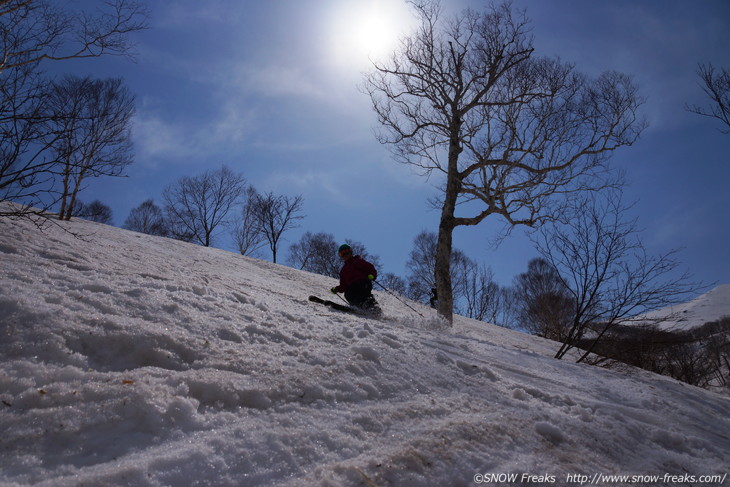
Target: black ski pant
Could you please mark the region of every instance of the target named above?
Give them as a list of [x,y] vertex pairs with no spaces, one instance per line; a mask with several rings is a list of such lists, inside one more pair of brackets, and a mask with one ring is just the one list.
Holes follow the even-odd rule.
[[375,304],[375,300],[372,294],[372,282],[369,280],[364,280],[352,284],[344,293],[346,300],[352,305],[361,308],[367,308],[371,307]]

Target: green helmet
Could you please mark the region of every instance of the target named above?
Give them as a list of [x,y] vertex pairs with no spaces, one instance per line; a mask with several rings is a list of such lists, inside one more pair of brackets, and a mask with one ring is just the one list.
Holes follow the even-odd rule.
[[344,250],[351,250],[351,247],[347,244],[343,244],[339,247],[338,252],[338,253],[343,251]]

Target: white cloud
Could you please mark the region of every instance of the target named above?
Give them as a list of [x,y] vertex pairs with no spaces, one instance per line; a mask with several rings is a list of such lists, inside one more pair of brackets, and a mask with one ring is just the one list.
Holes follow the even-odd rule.
[[169,158],[187,154],[191,148],[191,141],[178,126],[167,123],[160,119],[146,115],[139,115],[134,118],[133,137],[138,158],[141,162],[150,162],[160,158]]
[[229,153],[236,147],[245,143],[252,130],[252,114],[232,104],[221,106],[221,111],[212,122],[198,119],[193,121],[188,120],[174,122],[168,121],[154,114],[142,112],[135,117],[133,128],[133,138],[138,161],[153,165],[162,160],[185,162],[193,158],[207,157],[223,153]]

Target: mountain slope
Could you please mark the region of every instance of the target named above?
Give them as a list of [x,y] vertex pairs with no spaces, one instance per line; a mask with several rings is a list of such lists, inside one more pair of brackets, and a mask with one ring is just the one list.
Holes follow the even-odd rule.
[[[368,486],[472,485],[484,473],[549,475],[560,486],[569,474],[722,475],[730,470],[730,403],[724,397],[639,370],[630,375],[550,359],[555,347],[551,342],[457,317],[453,328],[444,329],[432,311],[422,307],[423,319],[387,294],[375,293],[387,319],[373,320],[332,311],[307,301],[308,294],[324,294],[334,280],[226,252],[81,221],[49,226],[43,235],[26,222],[0,221],[0,452],[1,485],[73,486],[77,485]],[[620,485],[622,481],[605,478],[602,485]]]
[[660,328],[672,331],[687,330],[701,326],[709,322],[716,321],[725,316],[730,316],[730,284],[725,284],[716,287],[689,302],[662,309],[647,314],[643,317],[651,322],[663,320],[656,323]]

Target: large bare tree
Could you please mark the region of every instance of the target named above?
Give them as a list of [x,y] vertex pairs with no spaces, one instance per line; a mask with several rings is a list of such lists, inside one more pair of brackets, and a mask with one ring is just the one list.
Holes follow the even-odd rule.
[[175,238],[186,241],[195,242],[206,247],[212,244],[214,233],[219,226],[228,224],[228,215],[230,211],[238,202],[244,191],[246,182],[244,177],[224,166],[219,169],[207,171],[200,175],[193,177],[183,177],[163,190],[163,198],[166,204],[165,210],[170,233]]
[[436,0],[411,1],[421,23],[415,32],[405,39],[389,61],[375,64],[364,83],[382,128],[379,141],[390,145],[399,161],[419,168],[425,175],[440,174],[442,186],[438,202],[440,211],[435,278],[439,299],[439,313],[451,321],[453,310],[452,282],[448,271],[455,227],[477,225],[489,216],[498,215],[510,226],[538,224],[555,216],[556,197],[603,186],[607,160],[612,151],[635,142],[644,125],[635,115],[641,100],[630,77],[609,71],[592,80],[567,63],[535,55],[525,12],[515,12],[509,2],[480,11],[469,10],[445,19]]
[[53,84],[48,103],[50,117],[48,134],[50,151],[55,161],[59,163],[62,176],[61,203],[59,219],[69,220],[73,214],[79,192],[88,178],[103,176],[122,176],[125,168],[132,162],[131,119],[135,111],[134,97],[124,85],[121,78],[97,79],[68,76]]
[[54,159],[45,154],[49,140],[46,123],[50,117],[45,111],[50,82],[44,75],[43,69],[50,62],[106,55],[129,55],[132,48],[130,34],[146,27],[147,13],[142,4],[132,0],[110,0],[92,13],[74,11],[71,5],[49,0],[1,0],[0,5],[0,30],[2,37],[0,44],[0,200],[13,200],[24,204],[7,212],[0,212],[0,216],[18,216],[38,214],[55,203],[53,187],[58,175]]

